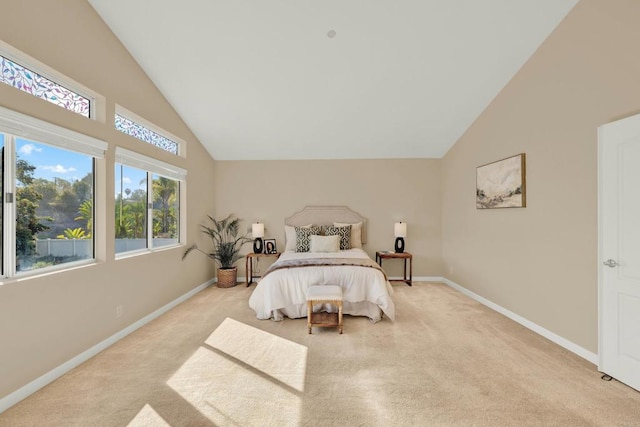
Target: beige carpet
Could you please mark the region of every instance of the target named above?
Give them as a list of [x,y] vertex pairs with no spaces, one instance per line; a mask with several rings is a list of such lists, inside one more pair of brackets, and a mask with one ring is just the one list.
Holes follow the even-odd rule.
[[394,283],[397,320],[372,324],[365,318],[346,316],[343,336],[334,329],[314,329],[313,335],[307,335],[306,320],[258,321],[246,303],[253,288],[241,286],[229,289],[209,288],[142,328],[22,402],[0,415],[0,426],[298,426],[311,425],[450,426],[640,426],[640,394],[616,381],[604,382],[593,365],[443,285],[417,282],[414,287]]

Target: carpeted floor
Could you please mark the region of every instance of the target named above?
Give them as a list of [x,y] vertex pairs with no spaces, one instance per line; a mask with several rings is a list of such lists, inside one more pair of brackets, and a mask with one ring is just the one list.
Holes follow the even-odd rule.
[[0,415],[0,426],[270,426],[334,425],[411,426],[640,426],[640,394],[617,381],[603,382],[595,366],[444,285],[435,283],[417,283],[412,287],[394,283],[397,320],[372,324],[365,318],[345,316],[343,336],[334,329],[314,329],[313,335],[307,335],[306,320],[258,321],[246,303],[253,288],[239,286],[229,289],[208,288]]

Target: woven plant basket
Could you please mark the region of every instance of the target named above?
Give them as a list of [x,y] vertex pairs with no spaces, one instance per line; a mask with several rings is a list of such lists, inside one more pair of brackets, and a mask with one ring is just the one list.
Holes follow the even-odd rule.
[[232,287],[236,285],[237,275],[237,266],[229,269],[223,269],[221,268],[217,270],[218,276],[217,286],[221,288],[228,288]]

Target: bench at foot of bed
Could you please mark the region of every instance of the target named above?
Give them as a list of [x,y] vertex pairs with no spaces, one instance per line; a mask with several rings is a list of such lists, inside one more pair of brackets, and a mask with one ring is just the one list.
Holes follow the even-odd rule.
[[[313,326],[320,327],[338,327],[341,335],[343,332],[343,304],[342,287],[334,285],[317,285],[309,287],[307,295],[307,319],[308,333],[311,334]],[[339,313],[329,313],[323,312],[313,313],[313,306],[317,304],[331,304],[337,306]]]

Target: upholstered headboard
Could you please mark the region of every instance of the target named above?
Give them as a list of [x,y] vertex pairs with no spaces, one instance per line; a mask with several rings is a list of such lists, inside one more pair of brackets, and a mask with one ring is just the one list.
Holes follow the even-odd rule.
[[366,243],[367,219],[346,206],[306,206],[300,211],[285,219],[285,225],[294,226],[304,226],[309,224],[322,225],[331,225],[335,222],[352,224],[362,222],[362,234],[361,239],[363,244]]

